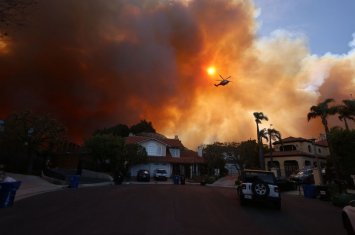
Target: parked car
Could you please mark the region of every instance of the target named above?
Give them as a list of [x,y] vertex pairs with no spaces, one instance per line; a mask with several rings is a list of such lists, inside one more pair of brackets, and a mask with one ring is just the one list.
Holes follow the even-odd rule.
[[350,201],[349,205],[345,206],[342,211],[342,215],[343,225],[346,230],[347,230],[348,234],[355,234],[355,200],[351,201]]
[[243,170],[241,174],[240,180],[240,184],[238,188],[239,199],[240,201],[240,205],[244,206],[248,201],[253,202],[251,201],[271,202],[277,209],[281,209],[281,197],[274,173],[270,171],[254,170]]
[[298,184],[314,184],[314,182],[313,169],[301,169],[303,170],[299,170],[296,174],[292,174],[289,178],[292,182],[293,181]]
[[155,169],[154,176],[155,180],[162,180],[166,181],[168,177],[167,171],[164,169],[157,169],[156,171]]
[[150,180],[150,174],[148,170],[142,170],[144,169],[140,170],[137,173],[137,181],[145,181],[149,182]]

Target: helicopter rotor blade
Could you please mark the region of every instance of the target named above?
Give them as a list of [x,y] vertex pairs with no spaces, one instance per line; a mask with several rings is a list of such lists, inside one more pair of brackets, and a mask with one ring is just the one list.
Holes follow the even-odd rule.
[[218,75],[224,80],[224,79],[219,73]]
[[230,78],[232,77],[230,76],[225,79],[226,80]]

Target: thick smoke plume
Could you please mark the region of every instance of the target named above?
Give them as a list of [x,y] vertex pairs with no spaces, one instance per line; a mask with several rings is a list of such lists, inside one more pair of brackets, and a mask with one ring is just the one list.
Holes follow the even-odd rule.
[[[27,25],[9,32],[9,37],[0,38],[0,117],[4,118],[11,113],[22,110],[30,110],[52,113],[66,125],[72,138],[79,143],[96,129],[113,126],[118,123],[134,124],[143,119],[149,120],[159,132],[171,137],[177,134],[186,146],[193,148],[200,144],[216,141],[239,141],[256,137],[256,129],[252,112],[263,111],[271,120],[263,125],[268,128],[269,122],[285,136],[317,137],[322,130],[319,119],[307,123],[306,116],[311,106],[326,98],[333,98],[339,101],[350,98],[348,94],[354,93],[355,63],[355,49],[342,56],[329,54],[319,57],[310,54],[305,39],[282,31],[276,32],[266,39],[256,37],[255,7],[252,1],[213,0],[205,1],[128,0],[124,1],[106,0],[102,1],[92,0],[43,0],[38,2]],[[214,87],[218,75],[208,76],[205,69],[213,64],[219,73],[232,76],[231,83],[224,87]]]

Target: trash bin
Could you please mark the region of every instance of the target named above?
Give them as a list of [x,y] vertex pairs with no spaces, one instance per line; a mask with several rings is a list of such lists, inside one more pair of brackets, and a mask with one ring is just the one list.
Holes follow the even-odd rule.
[[19,188],[21,184],[21,181],[17,181],[13,182],[4,182],[0,183],[0,208],[3,208],[10,207],[13,205],[16,193],[16,192]]
[[185,178],[186,177],[182,176],[181,175],[180,180],[181,185],[184,185],[185,183]]
[[328,186],[323,185],[319,185],[318,187],[317,185],[317,190],[319,193],[319,199],[322,200],[330,200],[330,194]]
[[181,178],[177,175],[176,174],[173,178],[174,182],[174,184],[179,184],[179,180],[181,180],[178,178]]
[[79,182],[80,176],[78,175],[72,175],[71,177],[70,175],[69,184],[69,188],[78,188],[79,184]]
[[303,187],[304,197],[307,198],[316,198],[318,193],[317,191],[317,187],[315,185],[309,184],[303,184],[302,187]]

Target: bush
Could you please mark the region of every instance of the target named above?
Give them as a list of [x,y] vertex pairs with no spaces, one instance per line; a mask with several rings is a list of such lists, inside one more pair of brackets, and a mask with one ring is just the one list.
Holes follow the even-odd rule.
[[333,205],[341,207],[343,207],[349,204],[350,201],[355,200],[355,195],[351,194],[343,193],[336,195],[332,197],[332,201]]

